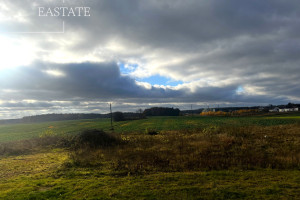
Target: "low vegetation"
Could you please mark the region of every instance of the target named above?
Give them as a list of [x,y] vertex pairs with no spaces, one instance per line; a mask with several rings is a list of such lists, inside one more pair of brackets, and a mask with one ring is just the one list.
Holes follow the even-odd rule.
[[67,148],[71,146],[72,145],[72,141],[71,137],[55,136],[40,136],[42,137],[23,140],[8,142],[4,143],[0,143],[0,156],[4,156],[19,155],[28,154],[36,152],[44,151],[48,149],[59,148]]
[[79,150],[77,149],[71,153],[73,159],[76,161],[84,159],[83,165],[95,165],[95,159],[99,165],[109,164],[110,168],[119,171],[123,171],[127,173],[162,172],[173,172],[192,171],[211,170],[240,169],[242,170],[264,168],[275,169],[300,169],[300,125],[283,125],[285,126],[261,127],[218,127],[214,126],[203,129],[201,132],[186,132],[176,131],[159,134],[137,135],[123,135],[119,138],[114,139],[114,145],[103,145],[99,140],[99,146],[95,149],[95,143],[90,143],[85,145]]
[[[109,120],[84,120],[53,123],[35,124],[36,128],[42,130],[39,135],[20,140],[10,140],[0,143],[0,199],[7,199],[180,199],[295,199],[299,196],[300,178],[300,119],[298,115],[276,115],[259,117],[198,117],[157,117],[145,119],[119,122],[114,124],[115,132],[109,132]],[[17,129],[25,125],[15,125]],[[0,138],[6,133],[1,131]]]
[[69,199],[157,199],[159,200],[172,199],[176,200],[189,199],[246,199],[250,200],[259,199],[297,199],[300,195],[299,189],[300,185],[299,170],[271,170],[267,169],[257,170],[228,170],[189,172],[170,172],[166,173],[160,172],[141,175],[136,175],[117,173],[112,172],[102,167],[71,167],[66,168],[65,164],[68,159],[68,152],[61,150],[54,149],[46,153],[36,153],[32,155],[22,155],[15,157],[8,157],[0,160],[1,171],[0,172],[0,199],[7,200],[13,200],[36,199],[40,200],[53,199],[58,199],[62,200]]

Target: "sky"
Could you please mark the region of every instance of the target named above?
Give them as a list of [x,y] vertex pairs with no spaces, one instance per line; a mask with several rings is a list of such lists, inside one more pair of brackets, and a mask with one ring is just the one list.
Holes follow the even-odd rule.
[[[249,1],[231,0],[67,0],[0,0],[0,119],[17,118],[30,115],[53,113],[107,113],[111,102],[115,111],[134,111],[156,106],[176,107],[183,110],[189,109],[192,103],[193,108],[225,106],[246,106],[295,103],[300,103],[300,65],[300,5],[298,0],[253,0]],[[68,8],[90,7],[90,16],[39,16],[39,7],[52,8],[64,6]]]

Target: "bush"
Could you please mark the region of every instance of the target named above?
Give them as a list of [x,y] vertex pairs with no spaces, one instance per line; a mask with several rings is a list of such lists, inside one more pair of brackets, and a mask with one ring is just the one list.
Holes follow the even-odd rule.
[[112,146],[118,143],[120,141],[114,136],[106,133],[102,130],[98,130],[94,129],[95,130],[86,130],[81,133],[75,137],[74,142],[74,146],[76,149],[79,148],[85,147],[90,148],[94,148],[107,147]]
[[151,129],[146,128],[145,133],[149,135],[157,135],[160,133],[158,131]]
[[81,133],[75,137],[73,141],[74,145],[70,154],[71,163],[67,163],[72,165],[73,164],[77,166],[85,166],[83,167],[92,166],[97,166],[102,165],[102,160],[103,154],[102,156],[101,150],[104,150],[112,148],[117,145],[121,143],[121,140],[117,137],[110,134],[108,134],[101,130],[86,130]]

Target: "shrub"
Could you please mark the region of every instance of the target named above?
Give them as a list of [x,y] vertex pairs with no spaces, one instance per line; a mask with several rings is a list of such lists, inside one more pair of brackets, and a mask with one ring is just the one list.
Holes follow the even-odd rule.
[[146,128],[145,133],[149,135],[157,135],[160,133],[158,131],[151,129]]
[[103,157],[101,150],[108,150],[115,147],[116,145],[121,144],[121,139],[118,137],[114,135],[103,132],[105,131],[99,130],[87,130],[85,131],[84,131],[78,135],[73,139],[73,148],[71,148],[70,156],[71,160],[71,162],[67,164],[71,165],[73,164],[77,166],[85,166],[83,167],[92,166],[97,166],[102,165]]
[[93,129],[95,130],[86,130],[81,133],[74,138],[74,145],[75,149],[84,147],[91,148],[107,147],[112,146],[118,143],[119,141],[116,137],[110,134],[105,133],[103,130],[99,130]]

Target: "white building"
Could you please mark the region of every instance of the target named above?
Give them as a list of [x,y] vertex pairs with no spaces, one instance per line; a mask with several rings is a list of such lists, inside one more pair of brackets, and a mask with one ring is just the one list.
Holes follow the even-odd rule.
[[279,109],[279,112],[295,112],[300,110],[297,108],[282,108],[284,109]]

